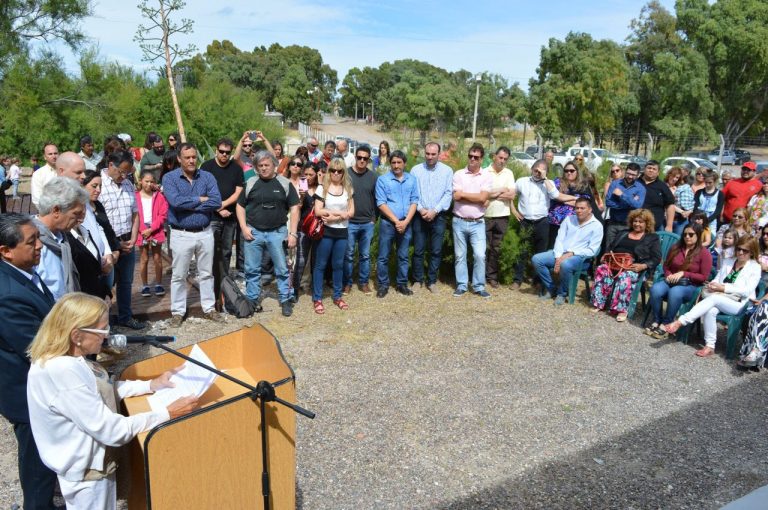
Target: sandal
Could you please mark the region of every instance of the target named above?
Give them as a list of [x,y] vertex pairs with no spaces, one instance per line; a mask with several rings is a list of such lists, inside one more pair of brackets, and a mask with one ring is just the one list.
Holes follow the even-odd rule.
[[626,312],[622,312],[617,314],[616,319],[617,322],[625,322],[627,319],[628,314]]
[[714,350],[713,349],[708,347],[703,347],[705,348],[700,349],[695,352],[695,355],[701,357],[708,357],[713,355],[714,354]]
[[669,337],[669,333],[662,327],[658,326],[656,326],[651,334],[652,337],[657,339],[660,340],[665,340]]
[[320,314],[324,314],[325,312],[324,306],[321,300],[318,300],[313,303],[315,313]]
[[592,314],[593,313],[597,313],[603,310],[601,308],[593,307],[591,309]]
[[333,300],[333,302],[339,309],[344,310],[348,310],[349,308],[348,304],[342,299],[340,298],[338,299]]
[[656,331],[659,327],[660,326],[659,324],[654,322],[648,327],[644,329],[644,334],[651,336],[653,336]]

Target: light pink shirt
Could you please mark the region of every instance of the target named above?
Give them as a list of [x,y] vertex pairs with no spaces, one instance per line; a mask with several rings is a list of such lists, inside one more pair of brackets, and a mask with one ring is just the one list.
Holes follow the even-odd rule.
[[[466,168],[454,172],[453,179],[453,190],[468,193],[479,193],[485,191],[490,192],[493,184],[493,177],[487,172],[481,170],[473,174]],[[453,213],[458,216],[467,219],[478,219],[484,217],[486,207],[482,204],[460,200],[454,202]]]

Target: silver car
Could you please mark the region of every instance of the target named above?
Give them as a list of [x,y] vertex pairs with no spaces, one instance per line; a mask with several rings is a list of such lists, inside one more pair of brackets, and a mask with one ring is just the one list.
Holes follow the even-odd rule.
[[[736,157],[735,153],[731,150],[724,150],[722,154],[721,164],[730,165],[736,165]],[[719,154],[719,150],[714,150],[709,153],[707,158],[711,163],[717,164]]]

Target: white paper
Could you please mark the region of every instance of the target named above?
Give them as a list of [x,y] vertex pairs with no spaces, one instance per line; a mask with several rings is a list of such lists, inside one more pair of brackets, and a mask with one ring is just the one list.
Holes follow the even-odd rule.
[[[162,388],[147,398],[153,412],[167,408],[171,403],[180,398],[192,395],[200,397],[209,389],[217,376],[212,372],[186,360],[182,369],[169,379],[176,385],[171,388]],[[192,349],[189,357],[215,369],[215,366],[199,346],[195,345]]]

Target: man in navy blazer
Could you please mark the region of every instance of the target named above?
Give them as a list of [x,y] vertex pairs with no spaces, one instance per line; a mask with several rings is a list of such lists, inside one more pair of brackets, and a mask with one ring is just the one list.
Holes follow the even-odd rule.
[[19,475],[24,497],[24,509],[53,509],[53,495],[57,475],[43,464],[34,441],[29,421],[26,386],[30,362],[26,352],[44,318],[54,304],[54,297],[33,269],[40,261],[42,246],[38,231],[30,217],[13,213],[0,215],[0,306],[0,413],[12,423],[18,444],[19,454]]

